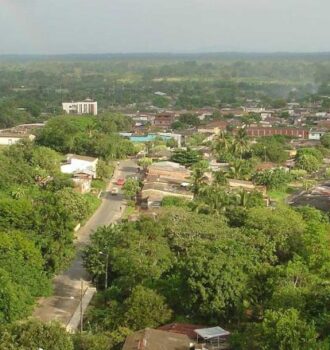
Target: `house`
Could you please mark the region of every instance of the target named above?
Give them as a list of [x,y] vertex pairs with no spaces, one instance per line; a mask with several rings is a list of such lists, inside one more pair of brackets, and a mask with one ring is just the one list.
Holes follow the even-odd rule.
[[159,207],[164,197],[169,196],[180,197],[189,200],[193,200],[193,195],[189,188],[190,180],[190,171],[183,166],[177,163],[168,161],[164,161],[162,162],[158,162],[151,165],[148,170],[140,196],[141,206],[145,208],[154,207]]
[[310,128],[308,139],[311,140],[320,140],[321,138],[327,131],[325,128],[318,128],[316,129],[312,128],[311,130]]
[[166,129],[170,129],[170,128],[172,124],[175,120],[176,118],[174,113],[170,113],[169,112],[165,113],[162,113],[155,116],[154,121],[154,126],[160,128]]
[[146,328],[146,329],[138,331],[132,334],[127,337],[122,350],[189,350],[191,347],[191,341],[186,335],[170,333],[162,330],[150,329]]
[[164,178],[181,182],[188,181],[186,180],[190,178],[190,172],[188,169],[181,165],[177,163],[169,161],[165,161],[161,162],[154,163],[149,167],[148,172],[148,176],[153,176],[159,179],[163,177]]
[[258,186],[253,183],[254,182],[249,181],[233,179],[228,179],[228,184],[231,189],[241,189],[246,191],[249,192],[255,191],[255,190],[264,194],[268,193],[267,192],[267,190],[265,186]]
[[182,323],[170,323],[172,324],[167,324],[159,327],[156,329],[169,332],[177,334],[182,334],[187,336],[192,340],[196,340],[196,335],[195,330],[197,329],[206,328],[205,326],[201,325],[190,324]]
[[82,193],[82,194],[87,193],[91,191],[93,175],[89,172],[87,171],[83,171],[81,172],[75,172],[72,179],[74,183],[74,186],[77,192]]
[[189,189],[189,183],[184,182],[180,184],[173,183],[163,180],[163,182],[157,181],[152,182],[150,181],[144,184],[143,188],[140,195],[141,201],[141,206],[144,208],[156,207],[160,207],[161,203],[164,198],[169,196],[174,197],[179,197],[188,200],[193,200],[193,193]]
[[98,158],[77,155],[71,154],[67,154],[66,157],[66,161],[65,163],[61,165],[61,172],[66,174],[70,174],[81,173],[88,174],[93,177],[91,178],[96,178],[96,171],[98,160]]
[[215,121],[214,121],[205,125],[201,125],[198,129],[198,132],[203,133],[220,134],[221,131],[225,131],[228,125],[228,122],[226,121],[217,120]]
[[21,140],[28,140],[33,141],[35,138],[35,136],[31,134],[22,133],[8,132],[0,132],[0,145],[10,145],[15,144]]
[[77,102],[71,101],[73,102],[66,102],[62,103],[62,107],[64,112],[67,114],[83,115],[86,114],[95,115],[95,117],[98,113],[98,111],[97,102],[90,99],[85,99],[87,100]]

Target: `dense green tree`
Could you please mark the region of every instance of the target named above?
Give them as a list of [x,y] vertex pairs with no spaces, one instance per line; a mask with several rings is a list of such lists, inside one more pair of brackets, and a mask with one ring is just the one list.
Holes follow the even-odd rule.
[[5,271],[4,269],[0,268],[0,286],[1,284],[0,293],[0,324],[4,324],[12,322],[22,318],[28,316],[32,309],[33,302],[34,300],[29,292],[27,287],[14,282],[9,272]]
[[330,148],[330,133],[324,133],[326,134],[322,135],[321,139],[321,143],[324,147],[329,148]]
[[126,198],[130,199],[134,199],[137,193],[138,193],[141,188],[139,180],[133,178],[129,178],[127,179],[126,179],[125,183],[122,188],[124,194]]
[[173,162],[176,162],[182,165],[189,166],[187,167],[191,166],[199,161],[201,158],[197,152],[193,150],[188,148],[187,150],[181,149],[176,150],[172,156],[171,159]]
[[290,173],[284,169],[276,168],[277,169],[266,170],[258,172],[253,175],[253,181],[258,185],[263,185],[267,187],[269,189],[281,189],[285,188],[292,178]]
[[113,165],[106,162],[101,159],[99,159],[97,164],[97,168],[96,170],[97,176],[99,179],[106,180],[110,179],[113,174],[114,170],[114,166]]
[[[184,303],[186,310],[201,319],[211,322],[215,322],[224,319],[232,319],[236,317],[241,304],[243,301],[249,274],[255,267],[254,253],[241,241],[237,238],[223,238],[195,246],[190,255],[183,262],[180,274],[181,281],[185,281],[181,293],[186,296]],[[197,253],[202,250],[203,254]]]
[[29,321],[21,322],[8,326],[0,330],[0,350],[29,350],[33,349],[62,350],[74,350],[72,341],[70,335],[59,324],[53,323],[48,324],[33,320]]
[[313,325],[307,323],[301,319],[298,311],[294,309],[288,309],[284,311],[270,311],[266,312],[265,317],[260,328],[261,333],[260,336],[260,345],[264,349],[274,349],[285,350],[283,349],[298,350],[305,349],[307,350],[318,349],[318,345],[316,341],[317,335],[316,331]]
[[138,284],[132,291],[131,295],[126,299],[123,306],[125,310],[123,317],[123,324],[127,327],[133,330],[140,330],[149,327],[154,328],[169,321],[172,315],[172,311],[166,306],[165,298],[159,295],[154,291],[152,289],[146,288]]
[[299,169],[305,170],[306,171],[310,173],[318,170],[321,164],[321,163],[314,155],[310,154],[301,154],[303,155],[298,155],[296,159],[295,166]]

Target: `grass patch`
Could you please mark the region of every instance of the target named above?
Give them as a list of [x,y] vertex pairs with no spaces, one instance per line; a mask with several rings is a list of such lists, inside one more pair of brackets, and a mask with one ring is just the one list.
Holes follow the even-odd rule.
[[106,188],[106,182],[102,180],[98,179],[93,179],[92,182],[92,188],[99,190],[105,190]]
[[128,204],[125,208],[124,212],[122,216],[122,220],[123,218],[124,220],[129,218],[129,217],[137,212],[136,207],[135,209],[135,204],[133,205],[129,203]]
[[287,198],[292,194],[297,191],[297,189],[289,186],[285,189],[279,190],[272,190],[268,191],[268,194],[271,199],[279,203],[284,203]]
[[97,198],[95,195],[88,193],[89,194],[84,194],[85,199],[88,205],[89,211],[89,215],[92,215],[97,209],[101,203],[101,199]]

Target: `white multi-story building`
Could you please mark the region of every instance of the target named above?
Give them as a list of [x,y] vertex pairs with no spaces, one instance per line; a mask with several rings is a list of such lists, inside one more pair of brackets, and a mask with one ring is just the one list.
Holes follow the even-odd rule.
[[77,102],[66,102],[62,103],[62,107],[64,111],[68,114],[73,114],[82,115],[84,114],[97,115],[98,111],[97,104],[97,102],[90,99],[86,99],[85,101]]

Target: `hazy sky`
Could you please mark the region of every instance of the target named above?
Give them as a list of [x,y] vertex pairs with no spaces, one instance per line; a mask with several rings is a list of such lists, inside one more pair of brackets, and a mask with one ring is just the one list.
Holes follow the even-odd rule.
[[0,54],[9,53],[85,53],[144,52],[191,52],[214,51],[257,51],[261,52],[278,51],[330,51],[330,0],[149,0],[0,0]]

